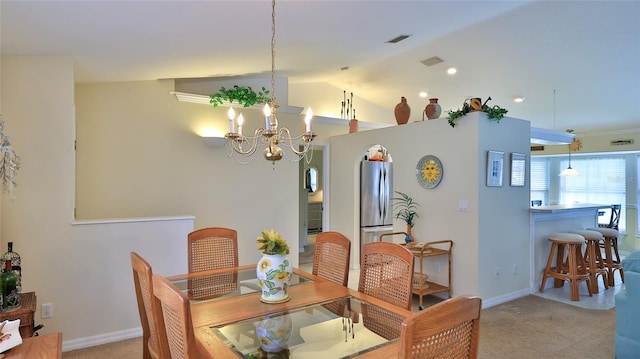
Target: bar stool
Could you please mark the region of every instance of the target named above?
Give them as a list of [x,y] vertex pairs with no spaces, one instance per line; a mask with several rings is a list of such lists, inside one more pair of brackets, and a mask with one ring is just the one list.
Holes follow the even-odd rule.
[[608,271],[608,282],[611,287],[615,286],[614,275],[615,270],[619,271],[622,282],[624,283],[624,271],[621,264],[620,256],[618,250],[618,230],[607,228],[597,227],[599,228],[587,228],[587,230],[597,231],[603,235],[603,245],[605,252],[605,257],[604,261]]
[[584,253],[584,258],[588,268],[588,270],[592,278],[591,285],[592,283],[591,293],[599,293],[599,288],[597,280],[598,275],[601,276],[605,289],[609,289],[607,269],[602,259],[600,248],[600,242],[604,240],[603,235],[599,232],[591,230],[572,230],[570,233],[578,234],[584,237],[586,242],[586,247]]
[[[583,244],[585,244],[585,238],[579,234],[571,233],[551,233],[548,238],[552,245],[539,292],[543,293],[545,288],[545,284],[548,277],[554,277],[554,287],[562,287],[565,281],[569,281],[571,293],[571,301],[579,301],[579,281],[587,281],[587,288],[590,296],[592,296],[591,287],[591,274],[586,270],[586,266],[581,249]],[[567,262],[564,261],[564,252],[566,246],[567,252]],[[554,254],[556,258],[556,265],[552,266]]]

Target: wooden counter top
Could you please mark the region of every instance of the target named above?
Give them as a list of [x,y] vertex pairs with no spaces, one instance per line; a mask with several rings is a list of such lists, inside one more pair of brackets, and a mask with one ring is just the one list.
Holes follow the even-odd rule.
[[62,339],[62,333],[58,332],[34,337],[23,338],[23,343],[20,345],[11,349],[4,354],[0,354],[0,358],[9,359],[27,359],[31,358],[52,359],[61,359]]

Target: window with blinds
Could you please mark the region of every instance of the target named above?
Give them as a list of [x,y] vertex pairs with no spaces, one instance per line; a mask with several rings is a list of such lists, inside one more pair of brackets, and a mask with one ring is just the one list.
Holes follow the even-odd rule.
[[543,205],[549,205],[549,158],[538,158],[534,157],[531,159],[530,170],[530,200],[542,200]]
[[[603,156],[582,156],[578,158],[572,157],[571,166],[579,172],[580,176],[572,176],[560,177],[559,188],[559,203],[577,203],[618,204],[622,205],[619,227],[622,232],[625,228],[626,172],[626,161],[624,156],[620,156],[605,155]],[[563,159],[560,162],[563,169],[568,167],[568,159]]]

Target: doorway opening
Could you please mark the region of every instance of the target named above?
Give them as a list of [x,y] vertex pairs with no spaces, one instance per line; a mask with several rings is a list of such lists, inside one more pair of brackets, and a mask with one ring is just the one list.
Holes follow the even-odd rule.
[[315,238],[316,234],[322,232],[326,225],[326,215],[325,210],[328,197],[328,187],[327,174],[328,166],[327,162],[328,158],[325,144],[317,144],[313,146],[313,155],[309,164],[304,160],[300,162],[300,215],[300,241],[299,246],[300,250],[299,263],[304,264],[312,263],[313,259],[315,244]]

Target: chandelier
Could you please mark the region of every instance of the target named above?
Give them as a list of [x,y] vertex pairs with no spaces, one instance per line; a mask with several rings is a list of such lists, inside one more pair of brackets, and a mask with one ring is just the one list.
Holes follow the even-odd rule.
[[[234,157],[240,164],[247,164],[254,160],[259,148],[263,148],[263,158],[274,163],[284,157],[293,162],[297,162],[304,158],[310,163],[313,150],[307,157],[307,154],[311,148],[311,142],[315,136],[312,131],[311,122],[313,116],[312,109],[308,109],[305,118],[305,131],[301,134],[294,137],[289,129],[285,127],[278,127],[278,121],[276,115],[277,106],[275,100],[275,0],[272,0],[272,26],[271,49],[271,102],[265,105],[263,111],[265,118],[265,127],[256,129],[252,136],[243,135],[244,120],[241,113],[235,120],[235,113],[231,107],[228,113],[230,124],[230,132],[225,135],[227,152],[229,157]],[[286,152],[281,146],[289,148]],[[292,153],[287,153],[289,149]],[[237,128],[234,123],[237,122]]]

